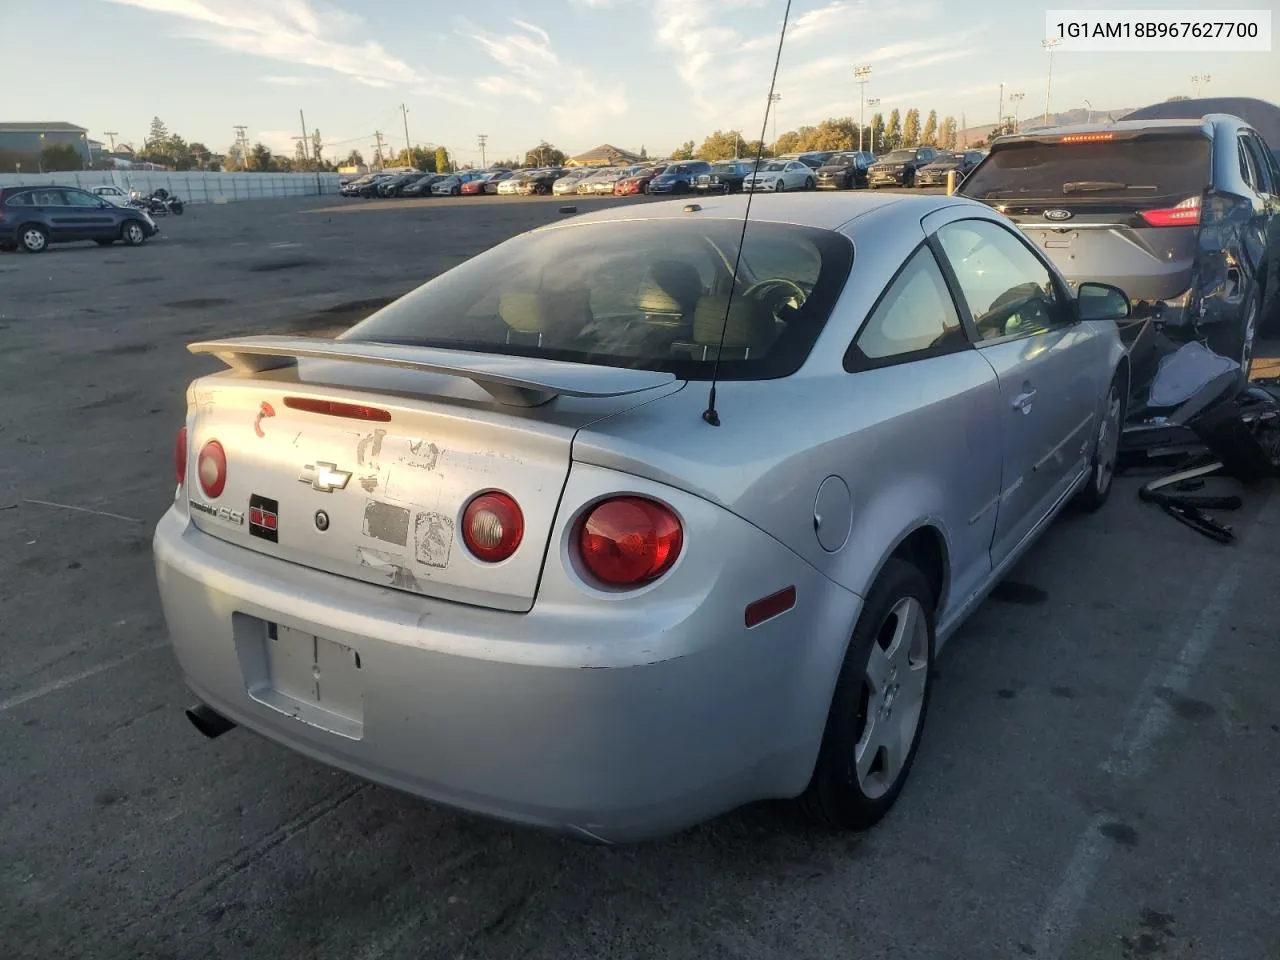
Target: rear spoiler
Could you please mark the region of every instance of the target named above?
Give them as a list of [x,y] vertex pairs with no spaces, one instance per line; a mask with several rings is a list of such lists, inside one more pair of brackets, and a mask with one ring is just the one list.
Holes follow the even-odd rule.
[[503,405],[526,407],[538,406],[560,396],[604,398],[638,393],[674,382],[677,378],[671,373],[437,348],[315,338],[262,335],[191,343],[187,349],[194,354],[212,354],[236,372],[251,374],[296,365],[299,359],[315,359],[379,365],[470,379]]

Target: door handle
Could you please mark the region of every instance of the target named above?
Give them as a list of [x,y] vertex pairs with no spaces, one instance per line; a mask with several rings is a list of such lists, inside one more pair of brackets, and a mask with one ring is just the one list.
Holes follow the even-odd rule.
[[1036,395],[1036,390],[1031,388],[1027,388],[1013,399],[1012,404],[1013,409],[1021,411],[1024,414],[1028,414],[1031,409],[1032,403]]

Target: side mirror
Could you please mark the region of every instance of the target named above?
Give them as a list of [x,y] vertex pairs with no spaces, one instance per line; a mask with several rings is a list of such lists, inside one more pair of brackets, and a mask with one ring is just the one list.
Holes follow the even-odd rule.
[[1129,318],[1131,314],[1130,300],[1123,290],[1111,285],[1093,282],[1083,282],[1078,285],[1076,302],[1078,318],[1082,321],[1114,320],[1119,321]]

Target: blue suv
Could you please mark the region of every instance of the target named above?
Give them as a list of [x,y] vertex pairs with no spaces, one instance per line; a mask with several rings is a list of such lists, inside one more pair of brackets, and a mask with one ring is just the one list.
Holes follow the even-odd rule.
[[711,173],[711,164],[705,161],[691,160],[672,164],[651,180],[649,186],[649,194],[680,193],[688,193],[694,191],[699,176]]
[[0,187],[0,249],[21,248],[30,253],[42,253],[50,244],[91,240],[105,246],[119,240],[130,246],[139,246],[160,229],[149,214],[139,208],[116,205],[78,188],[53,186]]

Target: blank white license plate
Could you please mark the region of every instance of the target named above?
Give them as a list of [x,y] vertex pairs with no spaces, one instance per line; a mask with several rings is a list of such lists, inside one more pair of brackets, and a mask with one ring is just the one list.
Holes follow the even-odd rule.
[[292,628],[249,617],[238,617],[236,636],[237,651],[249,696],[255,701],[310,725],[350,739],[361,739],[363,735],[363,665],[358,652],[347,646]]

